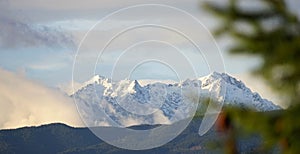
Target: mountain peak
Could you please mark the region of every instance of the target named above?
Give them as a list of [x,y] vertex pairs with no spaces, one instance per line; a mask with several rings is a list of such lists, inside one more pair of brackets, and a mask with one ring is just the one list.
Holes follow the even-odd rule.
[[222,76],[220,75],[225,74],[227,73],[222,73],[214,71],[211,73],[211,75],[216,76]]
[[240,80],[237,79],[226,73],[222,73],[216,72],[215,71],[213,72],[207,76],[199,78],[201,79],[198,79],[202,81],[202,85],[205,86],[211,84],[216,81],[219,80],[219,81],[223,81],[227,84],[234,85],[241,89],[247,90],[250,88],[247,88],[245,84]]
[[234,78],[232,77],[228,74],[223,72],[223,73],[218,72],[214,71],[213,72],[206,76],[205,75],[206,78],[215,79],[215,80],[218,79],[223,79]]
[[134,80],[134,89],[136,90],[140,90],[142,87],[137,80]]
[[131,93],[135,93],[139,91],[141,91],[142,87],[137,80],[135,80],[129,84],[128,88],[128,92]]
[[92,83],[99,83],[99,81],[107,79],[103,76],[97,75],[94,76],[87,82]]
[[101,84],[101,81],[108,80],[108,79],[103,76],[97,75],[95,75],[87,81],[83,83],[82,84],[81,88],[80,89],[92,84]]

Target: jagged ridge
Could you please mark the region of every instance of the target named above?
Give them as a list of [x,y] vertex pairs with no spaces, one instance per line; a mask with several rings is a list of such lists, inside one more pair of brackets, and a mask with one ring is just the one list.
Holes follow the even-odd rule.
[[[201,78],[192,80],[188,79],[182,82],[171,84],[166,84],[161,81],[151,83],[141,86],[137,80],[132,81],[128,80],[122,80],[118,82],[112,82],[107,78],[99,76],[94,77],[81,89],[72,95],[75,99],[80,111],[88,125],[96,126],[103,125],[127,126],[141,124],[159,124],[172,123],[190,116],[192,112],[197,106],[195,97],[206,98],[211,98],[220,102],[221,103],[224,101],[226,105],[231,105],[246,108],[250,108],[259,111],[267,111],[281,109],[266,99],[262,99],[258,93],[253,93],[243,82],[232,77],[225,73],[220,73],[214,72],[209,75]],[[104,115],[108,115],[114,122],[107,120]],[[102,109],[105,113],[99,113]]]

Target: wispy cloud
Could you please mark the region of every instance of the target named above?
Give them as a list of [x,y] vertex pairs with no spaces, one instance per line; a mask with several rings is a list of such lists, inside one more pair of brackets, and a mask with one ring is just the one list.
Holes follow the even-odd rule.
[[21,17],[21,12],[14,10],[10,7],[9,2],[4,0],[0,0],[0,8],[1,12],[0,17],[0,48],[16,48],[29,47],[44,46],[58,48],[73,48],[75,45],[72,35],[65,32],[61,29],[48,27],[48,26],[31,23],[27,17]]

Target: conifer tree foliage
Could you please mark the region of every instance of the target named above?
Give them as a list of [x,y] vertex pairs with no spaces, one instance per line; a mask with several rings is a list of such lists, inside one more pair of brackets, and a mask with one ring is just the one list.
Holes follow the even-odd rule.
[[[214,33],[217,36],[224,36],[233,38],[234,42],[230,49],[230,53],[235,54],[247,54],[257,56],[262,59],[262,63],[257,69],[253,71],[255,75],[262,76],[273,89],[277,90],[281,96],[284,96],[286,103],[290,105],[288,109],[269,113],[260,113],[249,111],[232,110],[232,109],[227,110],[227,114],[237,132],[241,128],[255,132],[259,132],[266,142],[261,150],[270,148],[278,147],[284,153],[300,153],[300,63],[300,26],[299,17],[292,13],[285,0],[260,0],[256,1],[256,5],[247,6],[245,3],[241,5],[242,0],[230,0],[226,4],[213,2],[208,2],[204,4],[204,8],[220,19],[221,23]],[[254,1],[247,1],[249,5]]]
[[[270,84],[273,88],[288,96],[289,100],[286,100],[294,104],[300,101],[300,25],[299,18],[289,10],[285,1],[283,0],[260,0],[258,4],[256,1],[257,6],[248,7],[244,5],[240,5],[241,0],[230,0],[229,4],[226,6],[218,4],[206,3],[204,7],[218,17],[223,21],[219,28],[215,30],[215,34],[218,36],[226,34],[232,37],[236,42],[230,50],[231,53],[236,54],[250,54],[260,56],[264,62],[255,72],[255,73],[264,77]],[[249,5],[253,1],[248,1]]]

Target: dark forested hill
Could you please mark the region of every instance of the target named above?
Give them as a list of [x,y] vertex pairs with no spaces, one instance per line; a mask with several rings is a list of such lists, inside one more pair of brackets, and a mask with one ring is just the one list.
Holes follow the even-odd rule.
[[55,153],[60,152],[66,149],[76,147],[82,147],[91,145],[96,144],[102,142],[95,135],[86,128],[73,128],[68,126],[64,124],[48,124],[50,125],[45,125],[37,127],[26,127],[17,129],[7,130],[0,130],[0,153]]
[[[167,153],[201,153],[222,152],[222,146],[220,146],[221,141],[223,141],[227,134],[217,133],[214,128],[202,137],[197,134],[201,120],[197,120],[193,120],[190,124],[176,139],[161,147],[149,150],[139,151],[125,150],[110,145],[102,141],[98,138],[87,128],[73,128],[63,124],[50,124],[37,127],[30,127],[8,130],[0,130],[0,153]],[[260,145],[260,138],[253,136],[246,139],[240,139],[239,144],[239,149],[244,152],[251,152]],[[144,129],[149,126],[135,126],[131,129]]]

